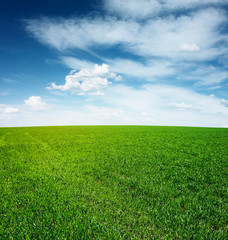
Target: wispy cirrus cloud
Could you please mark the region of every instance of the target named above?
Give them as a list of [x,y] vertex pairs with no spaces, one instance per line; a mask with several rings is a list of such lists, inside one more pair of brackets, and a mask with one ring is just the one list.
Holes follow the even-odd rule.
[[94,63],[88,60],[83,60],[70,56],[63,56],[60,58],[60,62],[71,69],[75,69],[79,70],[77,69],[88,68],[92,68],[94,67]]
[[226,81],[227,79],[228,81],[228,71],[224,68],[219,67],[215,67],[211,65],[204,65],[198,66],[194,64],[191,66],[192,70],[186,75],[187,74],[180,76],[182,79],[194,81],[197,85],[204,86],[211,86],[211,88],[216,87],[217,89],[217,85]]
[[17,83],[18,81],[14,79],[8,78],[2,78],[3,81],[7,83]]
[[180,10],[193,9],[197,7],[207,6],[218,6],[218,5],[227,3],[227,1],[225,0],[206,0],[202,1],[196,0],[187,0],[183,1],[175,0],[165,0],[161,1],[157,0],[131,0],[130,2],[127,0],[104,0],[104,5],[107,11],[111,13],[116,14],[124,18],[136,18],[141,19],[155,16],[162,12],[167,12]]
[[124,74],[128,76],[155,81],[160,77],[162,77],[172,75],[176,73],[176,71],[174,67],[171,63],[171,62],[164,60],[155,60],[147,61],[146,63],[142,63],[140,62],[127,59],[122,59],[118,58],[116,59],[106,60],[109,64],[111,69],[115,72],[117,72],[121,74]]
[[140,22],[130,19],[119,19],[109,16],[102,18],[98,17],[81,19],[75,18],[68,19],[60,18],[47,18],[29,19],[25,20],[26,29],[40,42],[55,48],[61,51],[68,49],[78,48],[85,50],[90,50],[94,46],[98,47],[100,46],[113,47],[117,44],[121,44],[121,46],[124,50],[137,55],[145,57],[162,57],[174,59],[201,60],[207,60],[215,58],[227,51],[221,41],[226,41],[227,35],[220,32],[219,26],[227,21],[227,18],[224,11],[212,8],[191,12],[187,15],[182,15],[178,16],[168,15],[164,17],[148,19],[144,22]]

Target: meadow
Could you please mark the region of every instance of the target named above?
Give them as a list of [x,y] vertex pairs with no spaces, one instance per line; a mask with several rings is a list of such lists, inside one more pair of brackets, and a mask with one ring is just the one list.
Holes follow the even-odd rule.
[[0,239],[174,239],[228,239],[228,129],[218,128],[162,127],[137,126],[71,126],[63,127],[0,128]]

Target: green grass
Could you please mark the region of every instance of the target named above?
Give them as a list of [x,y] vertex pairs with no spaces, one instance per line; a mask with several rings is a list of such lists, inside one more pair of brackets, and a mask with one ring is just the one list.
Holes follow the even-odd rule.
[[47,127],[25,128],[0,128],[0,239],[198,239],[227,239],[228,223],[228,176],[228,129],[208,128],[162,127],[127,126],[91,126],[89,127]]

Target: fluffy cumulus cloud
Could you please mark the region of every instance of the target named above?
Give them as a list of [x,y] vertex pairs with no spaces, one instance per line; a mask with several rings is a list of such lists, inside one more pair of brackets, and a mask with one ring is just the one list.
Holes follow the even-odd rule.
[[30,109],[35,110],[45,110],[47,109],[47,105],[45,101],[42,100],[40,96],[30,96],[28,99],[24,100],[25,103]]
[[52,90],[54,89],[64,91],[70,91],[79,95],[84,95],[85,93],[89,93],[97,95],[101,95],[103,94],[102,90],[108,87],[108,86],[111,82],[108,81],[108,79],[119,80],[122,78],[121,77],[116,75],[116,74],[109,71],[108,65],[104,64],[100,66],[96,64],[95,64],[93,68],[84,68],[77,72],[74,70],[71,71],[70,74],[65,77],[65,81],[66,81],[64,85],[57,85],[53,82],[50,87],[47,87],[47,89]]

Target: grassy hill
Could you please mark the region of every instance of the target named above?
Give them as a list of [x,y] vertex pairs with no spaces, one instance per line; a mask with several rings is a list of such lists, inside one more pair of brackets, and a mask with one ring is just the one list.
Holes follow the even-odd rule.
[[228,223],[228,129],[209,128],[124,126],[75,126],[67,127],[0,128],[0,239],[227,239]]

